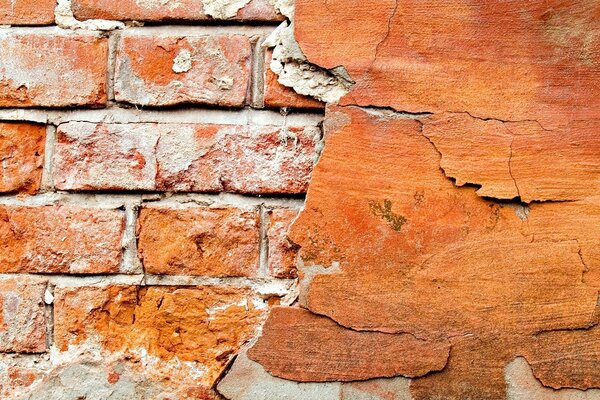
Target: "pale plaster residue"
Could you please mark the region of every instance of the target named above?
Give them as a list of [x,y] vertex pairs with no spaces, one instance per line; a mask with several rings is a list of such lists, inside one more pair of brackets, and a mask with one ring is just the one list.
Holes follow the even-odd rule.
[[507,400],[593,400],[600,399],[600,389],[590,389],[585,391],[576,389],[563,389],[557,390],[543,386],[535,377],[527,361],[523,357],[518,357],[506,366],[505,371],[505,377],[507,385]]
[[205,14],[215,19],[228,19],[232,18],[236,16],[239,10],[246,6],[251,0],[202,0]]
[[327,70],[310,63],[306,58],[295,39],[293,32],[293,24],[283,23],[264,41],[264,47],[273,47],[273,55],[270,67],[273,72],[278,75],[278,82],[285,86],[293,88],[297,93],[313,97],[321,101],[329,103],[337,103],[341,97],[347,94],[353,82],[343,67],[339,67],[334,70]]
[[[99,30],[106,31],[123,28],[125,24],[119,21],[97,20],[92,20],[80,21],[75,18],[72,9],[71,0],[58,0],[55,10],[55,20],[57,25],[62,28],[69,29],[76,29]],[[70,79],[69,82],[73,82]]]
[[173,66],[172,68],[175,73],[183,73],[188,72],[192,68],[193,64],[192,56],[189,50],[185,49],[181,49],[175,58],[173,62]]

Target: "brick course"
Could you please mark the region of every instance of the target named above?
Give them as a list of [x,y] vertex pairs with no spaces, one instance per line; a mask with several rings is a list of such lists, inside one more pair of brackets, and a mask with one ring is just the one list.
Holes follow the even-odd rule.
[[261,47],[264,40],[284,20],[278,0],[213,1],[209,0],[145,1],[134,0],[0,1],[0,50],[0,398],[57,399],[89,398],[176,399],[222,399],[213,387],[242,347],[257,336],[271,306],[280,304],[293,288],[296,249],[286,240],[287,229],[300,208],[322,146],[322,103],[295,96],[279,85],[263,62],[271,53]]

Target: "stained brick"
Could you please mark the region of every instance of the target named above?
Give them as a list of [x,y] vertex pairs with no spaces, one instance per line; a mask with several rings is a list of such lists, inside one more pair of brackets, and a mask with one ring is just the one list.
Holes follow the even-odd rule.
[[33,280],[25,278],[0,280],[0,352],[40,353],[46,351],[46,323],[43,299],[46,288],[46,282],[39,280]]
[[282,209],[274,209],[269,211],[268,242],[268,262],[271,275],[278,278],[297,278],[296,259],[298,248],[288,239],[287,234],[292,223],[298,215],[299,210],[280,208]]
[[0,272],[29,273],[73,273],[82,274],[113,273],[119,270],[121,259],[121,239],[124,227],[124,214],[117,210],[96,209],[73,206],[0,206]]
[[284,107],[306,109],[321,109],[325,107],[325,104],[310,97],[298,94],[291,88],[284,86],[278,82],[278,77],[269,67],[272,56],[272,51],[268,50],[265,54],[264,88],[264,103],[265,107],[282,108]]
[[138,224],[139,254],[143,262],[146,272],[153,274],[182,275],[226,276],[252,277],[257,273],[259,257],[259,218],[257,210],[251,209],[196,207],[176,209],[144,207],[140,212]]
[[160,358],[160,364],[164,365],[176,358],[185,364],[194,363],[195,369],[204,371],[195,381],[198,385],[212,385],[243,342],[249,339],[261,320],[262,311],[254,306],[252,294],[249,290],[237,288],[200,287],[196,286],[184,287],[155,286],[149,287],[125,286],[110,286],[106,287],[55,288],[55,340],[59,350],[66,351],[69,345],[75,345],[90,341],[98,343],[110,352],[133,351],[145,350],[149,355]]
[[249,38],[239,34],[221,35],[159,33],[153,30],[134,29],[124,32],[118,45],[115,90],[115,100],[143,105],[160,106],[191,103],[238,107],[244,106],[249,80],[251,47]]
[[34,106],[61,107],[78,105],[83,106],[103,106],[106,102],[106,84],[108,53],[107,40],[93,33],[72,32],[53,28],[39,30],[10,30],[0,33],[0,107],[30,107]]
[[54,23],[54,10],[56,6],[56,0],[0,0],[0,24],[15,25],[48,25]]
[[57,188],[64,190],[153,190],[215,192],[226,191],[246,193],[302,193],[306,191],[317,153],[317,145],[320,140],[320,130],[315,127],[290,127],[187,124],[98,124],[78,122],[59,125],[54,163],[55,183]]
[[[72,0],[72,6],[75,17],[82,20],[89,19],[127,20],[148,21],[163,21],[182,20],[203,21],[214,19],[258,21],[278,21],[284,19],[275,9],[270,0],[246,0],[225,2],[192,0],[182,0],[175,2],[144,2],[133,0],[126,0],[119,2],[111,0]],[[228,7],[223,6],[219,7],[211,6],[211,2],[217,5],[230,3]]]
[[0,123],[0,157],[2,160],[2,169],[0,169],[0,192],[23,192],[34,193],[40,188],[44,153],[46,127],[43,125],[24,123]]

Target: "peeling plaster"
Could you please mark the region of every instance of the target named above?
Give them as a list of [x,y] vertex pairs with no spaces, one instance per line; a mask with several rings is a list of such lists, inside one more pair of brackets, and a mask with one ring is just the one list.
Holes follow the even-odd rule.
[[204,8],[204,12],[208,15],[215,19],[227,19],[232,18],[236,16],[239,10],[246,6],[251,0],[202,0]]
[[273,48],[273,54],[270,68],[278,77],[278,82],[283,85],[292,88],[299,94],[310,96],[327,103],[337,103],[339,99],[348,93],[354,82],[342,66],[332,70],[326,70],[308,62],[294,37],[293,24],[283,22],[264,42],[263,47]]

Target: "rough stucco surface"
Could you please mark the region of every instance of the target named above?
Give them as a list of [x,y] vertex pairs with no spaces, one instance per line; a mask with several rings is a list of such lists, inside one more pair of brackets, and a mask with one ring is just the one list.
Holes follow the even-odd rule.
[[[275,54],[301,54],[306,65],[320,66],[322,74],[343,68],[353,83],[345,93],[327,99],[320,84],[301,92],[329,102],[324,123],[325,146],[310,183],[306,205],[290,229],[289,239],[300,247],[299,300],[292,308],[273,308],[261,335],[246,355],[273,376],[299,382],[344,382],[395,376],[411,377],[408,390],[412,399],[563,399],[600,398],[599,292],[600,288],[600,155],[598,102],[600,91],[600,7],[596,1],[501,2],[439,1],[328,1],[324,13],[321,1],[297,0],[292,27],[296,39],[276,42]],[[243,389],[276,384],[256,370],[237,384],[227,376],[220,385],[234,399],[247,398]],[[444,340],[450,349],[443,365],[423,374],[397,370],[390,374],[393,363],[420,366]],[[326,320],[339,335],[386,335],[370,342],[364,355],[322,329]],[[424,342],[425,351],[393,351],[390,342],[408,335]],[[305,87],[306,77],[297,78],[275,65],[281,83],[296,89]],[[400,389],[368,398],[403,398],[407,391]],[[280,387],[281,392],[294,396],[301,386]],[[392,354],[394,359],[381,364],[375,358]],[[238,361],[248,369],[246,358]]]

